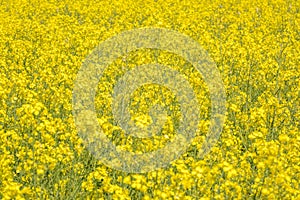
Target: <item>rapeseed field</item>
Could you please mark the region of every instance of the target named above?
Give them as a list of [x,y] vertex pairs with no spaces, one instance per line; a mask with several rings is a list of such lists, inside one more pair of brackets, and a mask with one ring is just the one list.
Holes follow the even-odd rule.
[[[300,1],[294,0],[202,0],[145,0],[92,0],[88,1],[54,0],[1,0],[0,5],[0,199],[144,199],[292,199],[300,199],[300,25]],[[156,121],[162,128],[152,127],[151,136],[145,135],[141,138],[126,133],[114,116],[119,111],[117,106],[110,108],[114,105],[113,91],[119,80],[138,66],[159,63],[182,75],[189,83],[194,92],[199,112],[195,135],[183,153],[166,166],[149,170],[143,169],[138,173],[107,165],[90,150],[76,123],[74,107],[76,81],[83,63],[98,45],[123,32],[150,27],[179,32],[196,41],[209,55],[220,75],[225,93],[226,110],[221,132],[204,155],[203,148],[213,113],[211,91],[203,77],[186,58],[162,49],[138,49],[118,58],[105,69],[98,83],[95,98],[95,111],[98,124],[107,138],[121,151],[133,152],[139,155],[161,149],[170,141],[175,140],[183,111],[180,105],[180,100],[172,90],[158,84],[146,84],[133,91],[128,98],[128,112],[133,125],[143,131]],[[92,116],[87,112],[80,117],[88,118]],[[153,106],[162,112],[151,112]],[[181,84],[174,80],[178,88],[182,88]],[[137,81],[123,78],[124,82]],[[105,154],[105,148],[101,148],[101,155]],[[158,114],[157,119],[148,114]],[[121,163],[112,161],[116,167]],[[157,76],[149,72],[148,77]]]

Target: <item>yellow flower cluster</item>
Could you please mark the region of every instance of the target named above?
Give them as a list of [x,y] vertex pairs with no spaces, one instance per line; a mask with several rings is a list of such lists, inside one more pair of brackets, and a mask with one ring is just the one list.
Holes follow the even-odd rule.
[[[54,0],[3,0],[0,4],[0,187],[0,199],[186,199],[300,199],[300,193],[300,35],[300,0],[244,0],[190,1],[167,0],[88,1]],[[182,114],[176,96],[168,88],[153,84],[144,85],[131,94],[130,108],[131,122],[142,129],[154,123],[149,113],[150,107],[158,105],[166,112],[157,118],[164,122],[162,129],[147,138],[138,138],[127,134],[115,123],[111,107],[113,88],[118,80],[125,72],[143,64],[159,63],[170,67],[186,77],[193,88],[199,102],[200,118],[196,135],[187,151],[168,167],[141,174],[128,173],[109,168],[99,161],[87,150],[77,132],[72,113],[72,92],[77,74],[84,60],[98,44],[115,35],[124,31],[143,27],[157,27],[175,30],[194,39],[207,51],[218,67],[226,89],[227,103],[226,121],[220,138],[209,154],[199,159],[202,144],[209,126],[211,111],[209,91],[199,72],[189,63],[180,56],[162,50],[144,49],[128,53],[108,66],[99,81],[95,104],[99,124],[106,135],[119,150],[140,153],[155,151],[174,139]]]

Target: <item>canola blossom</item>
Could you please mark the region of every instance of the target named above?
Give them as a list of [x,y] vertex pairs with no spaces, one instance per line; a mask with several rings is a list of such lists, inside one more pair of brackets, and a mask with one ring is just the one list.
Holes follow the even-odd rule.
[[[53,0],[2,0],[0,4],[0,174],[0,199],[208,199],[300,199],[300,59],[300,1],[294,0],[253,0],[182,1],[170,0],[87,1]],[[105,46],[106,42],[135,30],[160,30],[162,40],[152,40],[142,34],[134,35],[113,45]],[[201,47],[187,54],[190,39]],[[185,40],[168,35],[168,31],[190,38]],[[86,75],[82,74],[84,67],[91,69]],[[200,62],[204,57],[211,62]],[[181,125],[185,118],[187,126]],[[213,68],[218,73],[210,73]]]
[[[148,126],[144,127],[135,126],[136,123],[131,119],[129,109],[125,107],[130,106],[130,95],[136,90],[144,85],[155,84],[161,86],[165,86],[173,92],[178,100],[181,115],[174,140],[161,149],[151,152],[143,152],[143,155],[118,150],[116,145],[112,144],[99,126],[94,105],[97,86],[106,66],[111,64],[114,60],[126,53],[134,51],[143,48],[173,52],[185,58],[193,64],[204,79],[207,84],[211,94],[212,107],[211,126],[203,146],[203,152],[207,153],[220,134],[224,122],[225,106],[225,94],[222,82],[217,68],[202,49],[193,41],[188,38],[173,31],[162,29],[147,28],[128,31],[105,42],[96,48],[96,51],[91,54],[84,62],[82,69],[78,73],[73,92],[73,112],[78,130],[86,142],[86,146],[99,158],[110,167],[129,172],[144,172],[155,169],[160,166],[164,166],[177,158],[186,150],[197,130],[199,118],[199,104],[193,90],[186,79],[177,72],[160,64],[148,64],[135,67],[122,76],[114,86],[113,97],[114,101],[111,107],[114,114],[113,118],[127,135],[138,137],[142,134],[142,138],[150,137],[154,140],[154,135],[159,132],[165,123],[166,116],[162,119],[157,119]],[[150,108],[152,112],[151,120],[159,114],[163,114],[164,109],[161,101]],[[160,105],[159,110],[154,107]],[[110,109],[108,105],[106,110]]]

